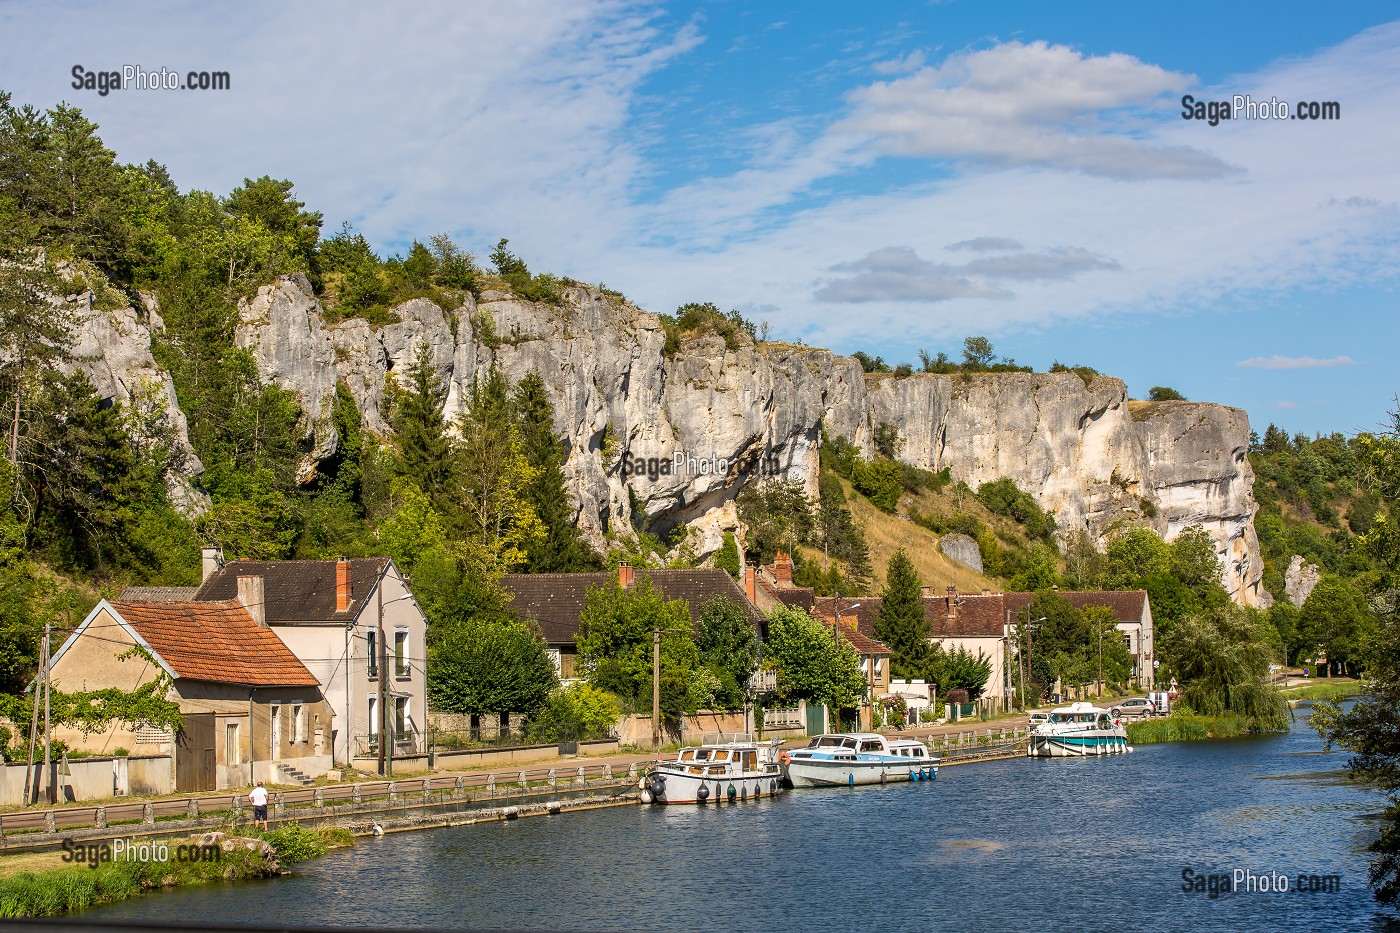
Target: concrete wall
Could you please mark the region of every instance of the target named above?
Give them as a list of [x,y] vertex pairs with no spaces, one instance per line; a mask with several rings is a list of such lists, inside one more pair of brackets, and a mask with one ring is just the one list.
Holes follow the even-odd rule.
[[[683,717],[682,728],[678,730],[663,724],[663,743],[680,741],[689,744],[698,743],[703,735],[718,733],[743,733],[747,730],[743,711],[729,712],[702,712]],[[621,718],[618,725],[618,741],[622,744],[649,746],[652,741],[652,724],[650,715],[634,715]]]
[[[69,758],[69,775],[57,775],[59,762],[52,762],[50,769],[59,788],[59,799],[70,801],[98,800],[133,794],[164,794],[173,792],[172,764],[168,756]],[[22,806],[26,766],[22,763],[0,767],[0,806]],[[35,764],[35,779],[39,778],[43,764]]]

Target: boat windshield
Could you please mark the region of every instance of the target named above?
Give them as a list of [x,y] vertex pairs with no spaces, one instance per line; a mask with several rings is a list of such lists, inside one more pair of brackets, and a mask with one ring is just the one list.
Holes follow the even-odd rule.
[[862,752],[879,752],[883,751],[883,743],[877,740],[867,740],[861,742],[859,750]]
[[809,743],[809,748],[855,748],[855,740],[848,737],[840,736],[818,736]]

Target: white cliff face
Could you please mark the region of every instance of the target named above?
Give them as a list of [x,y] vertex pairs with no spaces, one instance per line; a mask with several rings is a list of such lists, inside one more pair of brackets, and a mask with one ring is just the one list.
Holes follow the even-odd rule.
[[[265,287],[241,306],[236,342],[254,352],[263,378],[296,393],[306,414],[308,470],[336,449],[331,417],[336,383],[345,383],[371,431],[387,433],[384,383],[409,369],[421,343],[442,381],[445,415],[451,425],[468,405],[473,383],[496,365],[513,384],[532,370],[542,378],[555,405],[556,431],[569,445],[565,474],[578,505],[577,523],[597,543],[609,529],[625,529],[637,512],[661,535],[684,521],[702,554],[720,546],[722,533],[737,526],[734,504],[743,477],[759,473],[803,480],[815,494],[821,431],[849,438],[869,454],[874,426],[886,421],[897,424],[905,441],[900,459],[934,471],[945,467],[971,486],[1009,476],[1055,515],[1061,531],[1083,528],[1100,536],[1111,522],[1124,516],[1148,521],[1169,540],[1191,524],[1201,524],[1217,542],[1225,584],[1237,601],[1252,605],[1267,599],[1253,523],[1252,475],[1245,455],[1250,430],[1243,411],[1192,402],[1129,406],[1123,382],[1102,376],[1087,384],[1076,374],[931,375],[866,377],[857,362],[820,349],[739,339],[731,348],[718,336],[697,337],[668,358],[660,319],[588,287],[569,288],[560,307],[488,291],[449,314],[422,299],[395,308],[400,323],[378,328],[356,319],[328,327],[305,279],[294,276]],[[719,460],[732,470],[718,475]]]
[[161,326],[152,300],[141,313],[130,307],[107,311],[80,311],[71,354],[62,367],[68,373],[80,370],[87,375],[100,399],[117,402],[136,414],[140,423],[153,427],[163,427],[171,445],[175,470],[168,475],[168,488],[172,504],[187,516],[202,514],[209,506],[208,497],[193,485],[204,468],[189,442],[187,420],[177,401],[175,387],[168,372],[158,366],[151,352],[151,332],[146,321],[157,327]]

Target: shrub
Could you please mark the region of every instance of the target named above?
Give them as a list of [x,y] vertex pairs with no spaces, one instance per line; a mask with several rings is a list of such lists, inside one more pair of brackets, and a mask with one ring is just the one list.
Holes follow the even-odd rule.
[[297,821],[281,826],[264,834],[262,838],[276,850],[279,860],[285,865],[309,860],[323,855],[328,849],[327,843],[320,832],[302,827]]

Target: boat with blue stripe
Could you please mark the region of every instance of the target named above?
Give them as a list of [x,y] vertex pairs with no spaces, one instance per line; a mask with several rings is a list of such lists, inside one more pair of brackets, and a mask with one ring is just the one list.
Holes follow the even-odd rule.
[[1133,749],[1128,745],[1125,727],[1110,711],[1098,708],[1087,702],[1077,702],[1069,706],[1057,708],[1051,712],[1047,721],[1031,730],[1027,752],[1029,757],[1087,757],[1126,753]]
[[780,759],[788,782],[795,787],[849,786],[908,781],[932,780],[936,778],[939,761],[921,741],[891,738],[875,733],[852,733],[848,734],[825,734],[814,737],[806,747],[783,753]]

